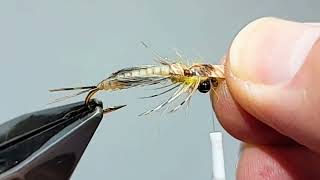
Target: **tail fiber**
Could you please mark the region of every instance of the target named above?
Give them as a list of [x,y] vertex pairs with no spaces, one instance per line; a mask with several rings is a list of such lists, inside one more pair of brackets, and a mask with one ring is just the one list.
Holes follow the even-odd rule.
[[78,87],[64,88],[53,89],[49,90],[50,92],[65,91],[79,90],[90,89],[94,89],[98,87],[96,86],[85,86],[81,87]]
[[[70,98],[86,93],[88,93],[87,97],[86,100],[86,102],[90,100],[90,99],[98,90],[97,86],[82,86],[84,87],[79,87],[63,88],[48,90],[51,92],[68,91],[77,90],[81,90],[81,91],[70,95],[64,96],[54,100],[55,101],[48,103],[51,104],[58,102],[63,101]],[[88,97],[89,96],[90,94],[90,97]]]

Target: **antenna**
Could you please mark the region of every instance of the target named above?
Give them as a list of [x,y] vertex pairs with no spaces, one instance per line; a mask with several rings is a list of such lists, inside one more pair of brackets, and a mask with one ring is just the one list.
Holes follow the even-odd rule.
[[152,54],[156,56],[158,58],[162,60],[164,60],[168,59],[161,56],[160,55],[160,54],[155,51],[143,41],[140,41],[141,44],[146,48],[150,50],[151,50]]

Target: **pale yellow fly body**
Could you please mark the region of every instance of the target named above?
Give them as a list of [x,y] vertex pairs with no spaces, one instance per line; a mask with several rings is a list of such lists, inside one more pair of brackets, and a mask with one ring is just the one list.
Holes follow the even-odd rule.
[[224,80],[224,66],[222,65],[203,64],[197,63],[190,65],[178,62],[172,63],[163,58],[159,60],[160,65],[147,65],[136,67],[124,68],[110,75],[110,76],[103,80],[95,86],[91,86],[55,89],[49,91],[83,90],[70,96],[67,96],[57,100],[58,101],[85,93],[88,93],[85,100],[87,104],[98,91],[113,91],[137,87],[155,85],[160,85],[164,87],[157,88],[169,88],[166,90],[158,94],[150,96],[148,97],[154,97],[171,91],[177,89],[170,98],[165,101],[153,109],[141,114],[145,115],[158,110],[174,101],[183,94],[186,94],[185,99],[177,106],[171,110],[172,112],[177,110],[184,104],[189,101],[197,89],[203,93],[209,92],[211,90],[215,90],[222,80]]

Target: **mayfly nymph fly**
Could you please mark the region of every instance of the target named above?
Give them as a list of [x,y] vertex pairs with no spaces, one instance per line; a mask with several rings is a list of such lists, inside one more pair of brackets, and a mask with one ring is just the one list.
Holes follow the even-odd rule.
[[184,104],[190,100],[192,96],[197,90],[202,93],[206,93],[212,90],[214,91],[220,83],[220,82],[224,80],[224,65],[200,64],[185,65],[187,64],[177,62],[173,63],[169,62],[165,59],[159,60],[160,65],[147,65],[136,67],[125,68],[111,74],[110,76],[103,80],[95,86],[90,86],[66,88],[54,89],[50,90],[51,92],[58,91],[79,90],[83,90],[75,94],[58,99],[55,101],[60,101],[64,99],[80,95],[84,93],[88,93],[85,99],[86,104],[90,101],[94,94],[102,90],[109,91],[113,91],[131,88],[134,87],[138,87],[154,85],[162,85],[157,89],[169,88],[158,94],[157,94],[143,98],[149,98],[158,96],[167,93],[176,89],[176,91],[165,101],[156,107],[140,115],[146,115],[152,112],[156,111],[169,104],[184,94],[185,94],[184,100],[170,111],[173,112],[179,109]]

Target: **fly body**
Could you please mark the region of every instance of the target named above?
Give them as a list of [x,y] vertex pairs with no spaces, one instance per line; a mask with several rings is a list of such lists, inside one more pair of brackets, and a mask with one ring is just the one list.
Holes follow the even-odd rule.
[[85,93],[88,93],[85,100],[87,104],[98,91],[113,91],[137,87],[156,85],[161,85],[158,89],[167,88],[163,92],[143,98],[149,98],[158,96],[175,90],[175,92],[165,101],[156,107],[142,114],[145,115],[158,110],[174,101],[178,98],[184,95],[184,98],[180,104],[172,109],[171,112],[178,110],[181,106],[190,100],[192,96],[197,90],[203,94],[215,89],[224,78],[224,70],[223,65],[201,64],[197,64],[187,65],[179,62],[173,63],[168,62],[167,60],[163,58],[159,60],[159,65],[147,65],[136,67],[125,68],[111,74],[110,76],[103,80],[95,86],[91,86],[68,88],[64,88],[49,90],[53,91],[82,90],[75,94],[58,99],[56,100],[59,101]]

